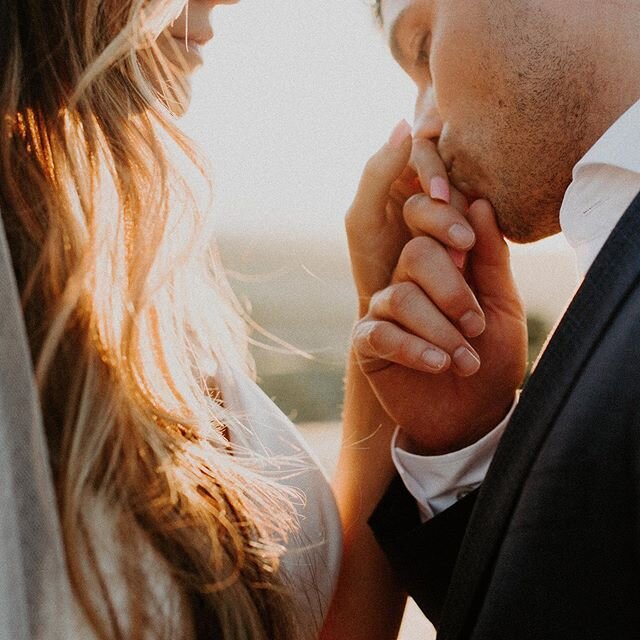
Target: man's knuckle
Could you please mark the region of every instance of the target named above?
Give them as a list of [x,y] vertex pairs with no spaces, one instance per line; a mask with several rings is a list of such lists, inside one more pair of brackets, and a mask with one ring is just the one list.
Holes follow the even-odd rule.
[[417,293],[417,289],[416,285],[406,282],[408,283],[401,283],[393,287],[389,295],[388,302],[390,314],[396,317],[405,315],[410,308]]
[[464,290],[458,287],[453,286],[444,289],[441,291],[440,296],[441,303],[444,308],[454,313],[465,308],[469,304],[466,304],[467,300],[467,296]]
[[398,350],[398,359],[402,362],[408,365],[414,365],[418,359],[413,348],[409,341],[404,341],[400,346]]
[[354,342],[359,340],[361,338],[366,320],[362,319],[355,322],[352,328],[351,333],[351,337]]
[[402,254],[403,265],[406,269],[408,273],[412,273],[423,265],[426,257],[433,249],[435,243],[431,238],[425,237],[417,237],[410,240],[405,247]]
[[369,345],[373,350],[376,353],[380,354],[389,350],[390,346],[390,336],[389,325],[383,322],[373,322],[368,330],[367,340]]
[[384,306],[384,302],[387,294],[388,293],[384,290],[380,291],[376,291],[371,297],[369,303],[369,307],[370,313],[374,313],[379,310]]

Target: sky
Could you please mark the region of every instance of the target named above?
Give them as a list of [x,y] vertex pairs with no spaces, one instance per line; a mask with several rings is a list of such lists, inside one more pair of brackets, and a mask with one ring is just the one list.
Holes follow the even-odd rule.
[[[366,0],[241,0],[237,5],[215,7],[212,20],[216,38],[205,49],[205,65],[195,74],[191,109],[182,122],[183,129],[205,149],[214,167],[216,198],[213,211],[220,233],[257,237],[266,242],[288,236],[301,240],[344,244],[343,221],[366,159],[385,141],[395,124],[404,117],[411,121],[415,90],[388,53],[383,37],[376,26]],[[567,245],[558,237],[532,247],[515,247],[515,253],[546,251],[568,253]]]
[[382,36],[378,31],[365,0],[243,0],[237,5],[215,7],[212,21],[216,35],[205,51],[206,65],[196,73],[191,109],[183,121],[183,128],[206,149],[213,162],[216,187],[215,212],[221,230],[333,238],[342,233],[342,221],[366,159],[385,141],[394,125],[403,117],[411,118],[414,90],[387,53]]

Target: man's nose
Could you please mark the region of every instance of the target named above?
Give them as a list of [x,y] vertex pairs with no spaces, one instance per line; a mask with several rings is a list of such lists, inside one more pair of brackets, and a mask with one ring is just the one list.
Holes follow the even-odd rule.
[[443,124],[438,111],[436,105],[433,89],[429,88],[418,96],[415,107],[413,134],[414,139],[422,139],[437,140],[440,136],[442,130]]

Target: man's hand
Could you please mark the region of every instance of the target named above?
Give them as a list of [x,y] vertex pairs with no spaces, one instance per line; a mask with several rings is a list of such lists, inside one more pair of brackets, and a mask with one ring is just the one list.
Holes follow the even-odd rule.
[[[511,274],[508,248],[497,226],[491,206],[486,200],[475,201],[467,210],[465,198],[448,184],[446,171],[433,146],[413,150],[414,171],[407,167],[412,145],[406,139],[400,147],[388,144],[367,165],[357,196],[346,220],[354,274],[360,297],[361,318],[354,330],[354,353],[382,406],[423,454],[437,454],[461,448],[479,439],[505,416],[524,375],[527,354],[525,314]],[[419,192],[418,185],[427,185],[434,198]]]

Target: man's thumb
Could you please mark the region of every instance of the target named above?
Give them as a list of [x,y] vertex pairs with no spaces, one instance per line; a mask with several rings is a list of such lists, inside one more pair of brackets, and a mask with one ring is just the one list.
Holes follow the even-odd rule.
[[468,220],[473,228],[476,235],[476,242],[471,253],[474,284],[479,298],[486,297],[502,297],[509,296],[517,291],[512,275],[509,248],[498,226],[494,210],[490,203],[486,200],[476,200],[469,209]]

